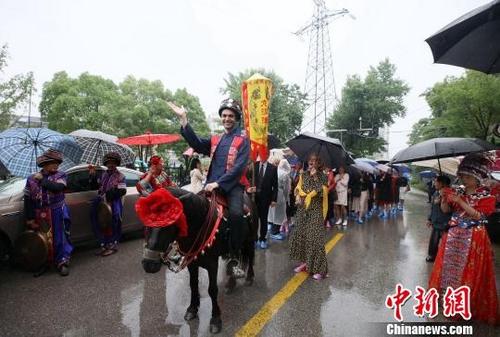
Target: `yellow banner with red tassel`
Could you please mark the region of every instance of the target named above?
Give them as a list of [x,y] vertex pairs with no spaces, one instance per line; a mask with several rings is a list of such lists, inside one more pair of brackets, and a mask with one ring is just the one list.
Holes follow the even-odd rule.
[[268,136],[269,114],[270,105],[273,87],[271,80],[257,73],[242,83],[242,89],[243,114],[246,133],[250,141],[251,146],[250,157],[254,162],[258,155],[263,162],[268,159]]

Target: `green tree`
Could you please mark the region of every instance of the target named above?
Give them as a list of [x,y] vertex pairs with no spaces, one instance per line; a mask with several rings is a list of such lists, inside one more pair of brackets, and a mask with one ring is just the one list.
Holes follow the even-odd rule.
[[[15,110],[24,104],[28,103],[30,95],[35,92],[34,85],[34,76],[32,72],[28,72],[27,74],[17,74],[10,78],[6,78],[0,77],[0,130],[4,130],[10,126]],[[7,60],[9,56],[8,51],[8,45],[3,45],[0,49],[0,73],[1,75],[8,64]]]
[[[118,86],[110,80],[99,76],[83,73],[77,78],[70,78],[66,72],[60,72],[55,74],[52,80],[44,84],[40,106],[40,110],[43,116],[47,118],[50,127],[58,131],[66,133],[82,128],[101,131],[121,137],[143,134],[148,131],[155,133],[179,133],[179,121],[165,103],[168,99],[183,105],[188,109],[190,122],[200,135],[206,135],[210,132],[205,115],[197,97],[192,95],[185,89],[179,89],[173,95],[170,90],[166,89],[161,81],[151,81],[128,76]],[[184,141],[174,145],[160,146],[159,151],[164,153],[168,149],[174,149],[178,155],[188,146]]]
[[[342,98],[335,112],[327,121],[327,130],[342,129],[348,129],[347,133],[342,136],[345,147],[358,156],[367,156],[384,149],[386,141],[378,135],[378,129],[394,123],[394,118],[404,116],[407,111],[402,101],[409,90],[408,86],[403,80],[395,78],[396,67],[386,59],[378,64],[376,68],[371,66],[365,79],[357,75],[349,76],[342,91]],[[373,129],[367,133],[358,131],[362,117],[362,127]],[[339,137],[337,133],[328,133],[333,137]]]
[[494,124],[500,122],[500,77],[488,75],[475,71],[466,71],[461,77],[447,77],[441,82],[436,83],[433,87],[426,91],[425,96],[427,102],[431,108],[431,117],[421,120],[414,125],[410,137],[410,143],[414,144],[424,140],[436,137],[472,137],[479,138],[493,142],[498,142],[497,138],[493,135],[492,130]]
[[64,133],[68,133],[77,129],[82,129],[101,130],[105,132],[109,131],[109,119],[110,105],[117,100],[119,94],[117,86],[110,80],[97,76],[86,73],[81,74],[77,79],[71,79],[65,71],[56,73],[51,81],[44,84],[42,94],[42,98],[39,107],[42,117],[46,118],[50,128]]
[[306,107],[306,96],[300,90],[298,85],[284,83],[282,78],[272,71],[268,71],[264,69],[249,69],[238,74],[228,73],[228,77],[224,79],[225,87],[221,88],[221,92],[226,95],[241,102],[241,86],[243,82],[254,74],[259,73],[272,80],[274,89],[269,114],[269,133],[273,134],[282,142],[291,139],[300,132],[304,111]]

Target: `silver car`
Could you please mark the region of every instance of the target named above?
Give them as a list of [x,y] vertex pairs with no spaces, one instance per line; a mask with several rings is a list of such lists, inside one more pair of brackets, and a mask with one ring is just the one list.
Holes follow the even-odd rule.
[[[92,190],[89,184],[89,174],[87,165],[79,165],[67,170],[67,188],[65,200],[70,210],[71,222],[71,240],[75,244],[94,239],[90,221],[90,209],[92,201],[97,196],[97,190]],[[23,192],[26,182],[26,178],[13,177],[0,183],[0,262],[7,260],[17,238],[25,229]],[[124,208],[122,228],[123,233],[140,230],[143,226],[137,217],[135,210],[135,204],[139,196],[135,186],[143,173],[119,166],[118,170],[126,176],[127,193],[124,198]],[[99,176],[105,171],[106,167],[97,167],[96,171]]]

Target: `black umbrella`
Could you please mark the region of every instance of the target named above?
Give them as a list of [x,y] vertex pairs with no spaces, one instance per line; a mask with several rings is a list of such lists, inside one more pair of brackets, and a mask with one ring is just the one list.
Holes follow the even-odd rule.
[[473,10],[454,21],[426,40],[432,51],[435,63],[448,64],[481,71],[488,74],[500,72],[500,0],[496,0]]
[[432,159],[436,159],[448,157],[454,157],[474,152],[481,152],[485,151],[496,150],[497,146],[483,140],[475,138],[436,138],[427,140],[409,147],[400,151],[392,158],[391,163],[404,163]]
[[325,165],[331,168],[340,167],[338,166],[353,164],[354,160],[348,154],[338,139],[316,135],[310,132],[306,132],[297,136],[293,139],[287,142],[288,147],[296,154],[301,161],[306,162],[311,154],[318,154],[319,157]]
[[268,134],[268,148],[269,150],[274,149],[281,148],[283,147],[279,139],[275,136],[271,134]]
[[360,180],[362,175],[362,172],[356,167],[352,165],[348,165],[350,166],[347,166],[347,172],[349,175],[349,179],[356,180]]

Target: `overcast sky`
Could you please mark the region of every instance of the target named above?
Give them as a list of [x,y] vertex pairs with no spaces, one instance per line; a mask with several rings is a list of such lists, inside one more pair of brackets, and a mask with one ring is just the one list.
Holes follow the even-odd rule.
[[[291,33],[305,25],[310,19],[314,8],[312,0],[40,0],[0,0],[0,44],[8,43],[11,58],[5,75],[34,71],[39,96],[44,82],[50,80],[55,72],[64,70],[74,77],[85,71],[120,82],[128,75],[151,80],[160,79],[168,89],[187,88],[189,92],[199,97],[203,108],[209,115],[214,113],[223,97],[219,91],[228,72],[238,72],[251,67],[262,67],[274,71],[290,83],[304,84],[307,60],[308,38],[300,39]],[[336,82],[339,93],[348,75],[357,74],[365,76],[369,67],[388,57],[397,67],[397,76],[408,83],[411,90],[406,100],[408,112],[406,117],[397,121],[391,128],[389,150],[391,156],[406,146],[407,134],[413,123],[430,114],[428,106],[419,94],[448,75],[459,75],[464,71],[457,67],[433,64],[431,52],[424,40],[457,17],[487,2],[483,0],[325,0],[329,9],[347,8],[357,19],[344,17],[334,21],[330,28]]]

